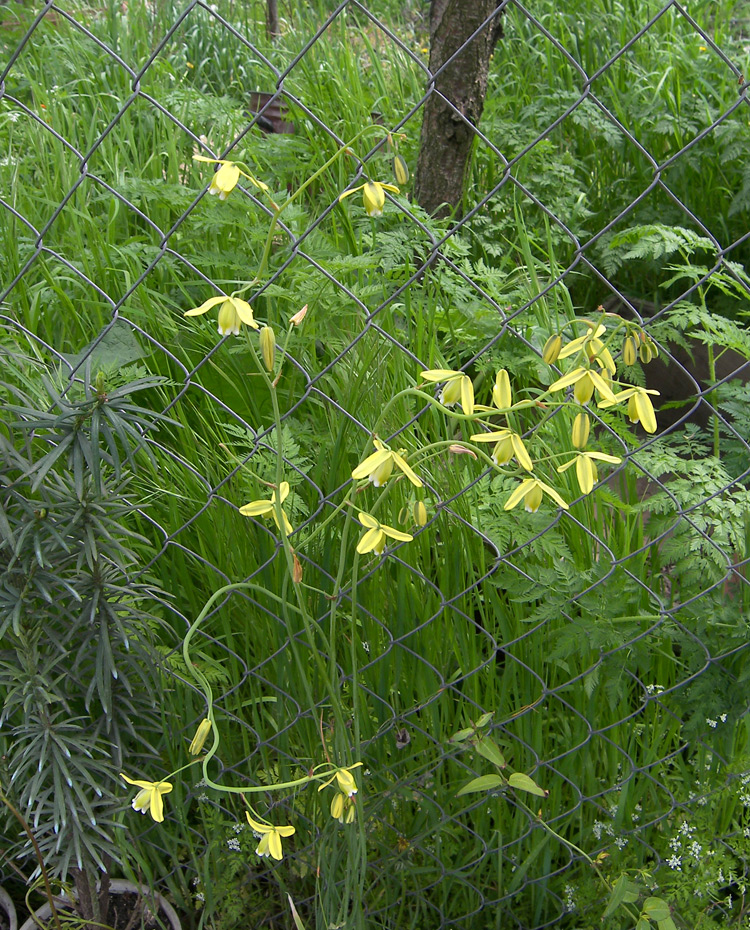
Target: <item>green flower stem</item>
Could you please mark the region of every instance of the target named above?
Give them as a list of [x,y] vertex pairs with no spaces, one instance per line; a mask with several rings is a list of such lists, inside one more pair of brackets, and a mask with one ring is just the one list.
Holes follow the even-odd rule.
[[359,161],[360,166],[364,167],[362,161],[349,148],[369,131],[374,130],[379,131],[387,135],[387,131],[382,127],[373,124],[362,129],[346,144],[342,147],[306,180],[295,192],[291,194],[281,207],[277,209],[272,218],[257,273],[254,279],[243,290],[256,284],[260,281],[266,269],[274,233],[280,217],[284,210],[298,198],[307,188],[311,184],[339,158],[345,153],[352,154]]
[[[330,638],[326,636],[320,624],[314,624],[306,605],[303,593],[299,584],[294,582],[293,586],[298,608],[317,668],[329,696],[337,725],[335,730],[340,734],[346,733],[346,722],[339,696],[339,689],[334,686],[334,680],[321,656],[321,652],[316,646],[316,641],[322,641],[327,655],[332,655],[333,649]],[[262,363],[248,334],[248,346],[256,366],[269,389],[273,410],[276,439],[276,484],[279,489],[283,478],[283,454],[282,421],[275,381],[271,380]],[[286,532],[279,532],[286,559],[289,578],[294,578],[294,555]],[[305,684],[310,709],[314,710],[317,706],[310,689],[309,683],[302,660],[297,654],[293,637],[289,638]],[[284,527],[284,522],[280,495],[276,494],[275,511],[279,527]]]

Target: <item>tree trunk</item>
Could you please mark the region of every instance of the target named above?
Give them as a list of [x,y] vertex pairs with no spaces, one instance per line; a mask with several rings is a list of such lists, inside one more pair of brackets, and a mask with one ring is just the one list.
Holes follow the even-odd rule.
[[[432,74],[445,67],[435,79],[432,91],[425,103],[419,154],[415,176],[415,200],[429,213],[440,217],[455,212],[462,201],[466,171],[474,135],[472,127],[478,124],[482,114],[487,87],[490,59],[496,43],[502,35],[501,12],[496,12],[501,0],[432,0],[430,14],[430,54],[429,67]],[[469,43],[470,38],[493,13],[497,13]]]
[[266,13],[266,26],[268,38],[272,40],[278,37],[280,33],[279,27],[278,6],[278,0],[267,0]]

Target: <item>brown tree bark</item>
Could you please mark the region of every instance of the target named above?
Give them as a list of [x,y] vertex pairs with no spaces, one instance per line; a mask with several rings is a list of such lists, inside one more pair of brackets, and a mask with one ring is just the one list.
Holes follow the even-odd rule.
[[278,0],[267,0],[266,13],[266,27],[268,38],[272,40],[280,36],[278,10]]
[[415,200],[430,214],[441,216],[456,212],[462,200],[467,166],[474,135],[472,127],[477,125],[482,114],[487,87],[490,59],[502,32],[501,11],[468,43],[469,38],[499,8],[500,0],[432,0],[430,14],[430,71],[434,76],[447,61],[446,66],[435,79],[433,90],[425,103],[419,155],[415,175]]

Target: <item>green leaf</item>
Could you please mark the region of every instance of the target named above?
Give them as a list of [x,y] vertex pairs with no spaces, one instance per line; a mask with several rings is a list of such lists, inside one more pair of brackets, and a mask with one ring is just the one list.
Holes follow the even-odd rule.
[[486,792],[506,785],[506,781],[502,776],[491,774],[478,777],[474,779],[461,788],[457,793],[456,797],[474,792]]
[[297,930],[305,930],[304,925],[297,911],[291,895],[287,894],[288,899],[293,919]]
[[545,798],[549,796],[549,791],[540,787],[531,777],[523,773],[512,773],[508,779],[508,783],[511,787]]
[[628,875],[622,874],[614,885],[606,908],[601,919],[606,919],[624,902],[629,883]]
[[449,742],[460,742],[465,740],[476,733],[473,727],[458,730],[450,739]]
[[642,912],[651,919],[660,922],[665,921],[671,918],[671,914],[669,906],[663,899],[655,897],[647,897],[643,906]]
[[668,919],[662,920],[657,921],[658,926],[658,930],[677,930],[676,926],[672,918],[670,916]]
[[493,740],[489,737],[484,737],[475,744],[476,751],[486,759],[500,768],[504,768],[506,764],[505,758]]
[[638,921],[636,925],[635,930],[650,930],[651,926],[648,918],[641,916]]
[[493,716],[493,712],[489,712],[482,715],[480,717],[475,723],[475,728],[480,729],[486,726],[491,720]]

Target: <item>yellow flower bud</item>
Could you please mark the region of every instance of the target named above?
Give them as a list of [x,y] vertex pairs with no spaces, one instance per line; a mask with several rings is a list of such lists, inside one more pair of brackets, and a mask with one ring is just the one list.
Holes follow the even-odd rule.
[[259,334],[261,353],[265,367],[270,372],[274,371],[275,353],[275,334],[273,329],[268,326],[263,326]]
[[189,749],[190,754],[198,756],[201,752],[212,727],[211,721],[207,718],[204,718],[199,725],[193,739],[190,744]]
[[572,430],[572,440],[574,447],[581,450],[585,448],[588,440],[590,429],[590,423],[588,415],[582,411],[575,418]]
[[562,346],[562,336],[558,333],[549,337],[543,349],[542,356],[543,360],[548,364],[553,364],[559,356]]
[[308,309],[308,305],[306,303],[301,310],[297,311],[290,319],[290,323],[296,326],[300,325],[304,319],[307,313]]
[[639,352],[639,356],[640,360],[643,364],[647,364],[651,361],[653,357],[649,341],[645,340],[640,344]]
[[628,366],[634,365],[636,360],[637,340],[637,336],[629,336],[624,340],[623,351],[623,357],[624,363]]
[[399,155],[395,155],[393,161],[393,171],[397,184],[402,186],[406,184],[409,178],[409,173],[407,165],[404,159]]
[[511,387],[507,370],[502,369],[497,372],[495,385],[492,394],[493,400],[498,409],[506,409],[512,406],[512,398]]
[[415,502],[413,506],[413,515],[415,524],[419,526],[425,526],[428,518],[426,507],[423,501],[420,500]]

